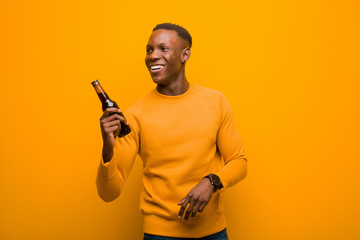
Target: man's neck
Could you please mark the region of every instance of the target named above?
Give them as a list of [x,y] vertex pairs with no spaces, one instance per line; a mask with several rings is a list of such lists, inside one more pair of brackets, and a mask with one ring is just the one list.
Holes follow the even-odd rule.
[[185,76],[183,79],[183,81],[175,81],[171,83],[168,85],[162,85],[158,84],[157,87],[157,91],[162,94],[172,96],[180,95],[186,92],[189,88],[189,83],[186,78]]

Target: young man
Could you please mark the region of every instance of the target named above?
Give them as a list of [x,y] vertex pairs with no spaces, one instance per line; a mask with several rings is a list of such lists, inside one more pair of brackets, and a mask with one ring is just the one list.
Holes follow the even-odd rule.
[[[130,172],[137,154],[143,159],[143,180],[144,188],[141,195],[140,208],[144,218],[144,239],[174,239],[188,238],[227,240],[226,225],[220,192],[243,179],[247,172],[247,161],[244,156],[242,144],[234,122],[229,103],[223,94],[217,91],[189,83],[185,75],[185,64],[190,59],[192,39],[188,31],[178,25],[166,23],[157,25],[153,30],[147,45],[145,62],[153,81],[157,84],[156,88],[131,106],[125,113],[128,122],[118,114],[108,115],[121,110],[113,108],[106,109],[100,120],[103,140],[103,153],[96,180],[99,196],[105,201],[112,201],[119,196],[127,177]],[[121,127],[120,122],[130,125],[132,132],[121,139],[117,137]]]

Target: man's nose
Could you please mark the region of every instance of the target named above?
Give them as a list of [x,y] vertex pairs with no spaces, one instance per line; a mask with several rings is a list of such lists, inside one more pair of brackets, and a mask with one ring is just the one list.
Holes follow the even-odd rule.
[[150,60],[155,60],[160,58],[159,52],[157,50],[153,50],[150,55],[150,57],[149,55]]

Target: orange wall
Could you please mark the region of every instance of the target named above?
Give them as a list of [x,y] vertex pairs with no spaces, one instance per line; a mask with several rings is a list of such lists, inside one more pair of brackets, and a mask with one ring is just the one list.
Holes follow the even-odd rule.
[[0,151],[0,239],[141,239],[141,216],[138,210],[138,195],[140,191],[141,162],[138,160],[121,197],[112,203],[103,203],[96,194],[95,177],[101,149],[99,118],[101,114],[100,103],[89,82],[98,79],[111,96],[125,109],[154,87],[144,63],[146,43],[153,27],[160,22],[175,22],[187,28],[193,36],[194,43],[191,58],[187,65],[187,75],[191,82],[217,89],[225,93],[231,103],[237,124],[245,145],[249,162],[249,175],[243,182],[224,192],[229,235],[232,240],[242,239],[253,240],[272,239],[277,240],[360,239],[360,193],[359,115],[360,60],[359,15],[360,10],[358,1],[189,1],[175,2],[85,1],[19,1],[1,0],[0,5],[0,82],[1,86]]

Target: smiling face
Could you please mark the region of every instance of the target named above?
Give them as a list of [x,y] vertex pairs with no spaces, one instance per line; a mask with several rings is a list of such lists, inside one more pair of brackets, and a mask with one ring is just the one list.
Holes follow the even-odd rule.
[[176,31],[163,29],[159,29],[154,31],[151,35],[147,44],[146,49],[147,54],[145,60],[146,65],[154,82],[161,85],[168,85],[175,81],[180,81],[184,74],[184,62],[188,59],[190,50],[187,46],[186,41],[180,37],[178,35]]

